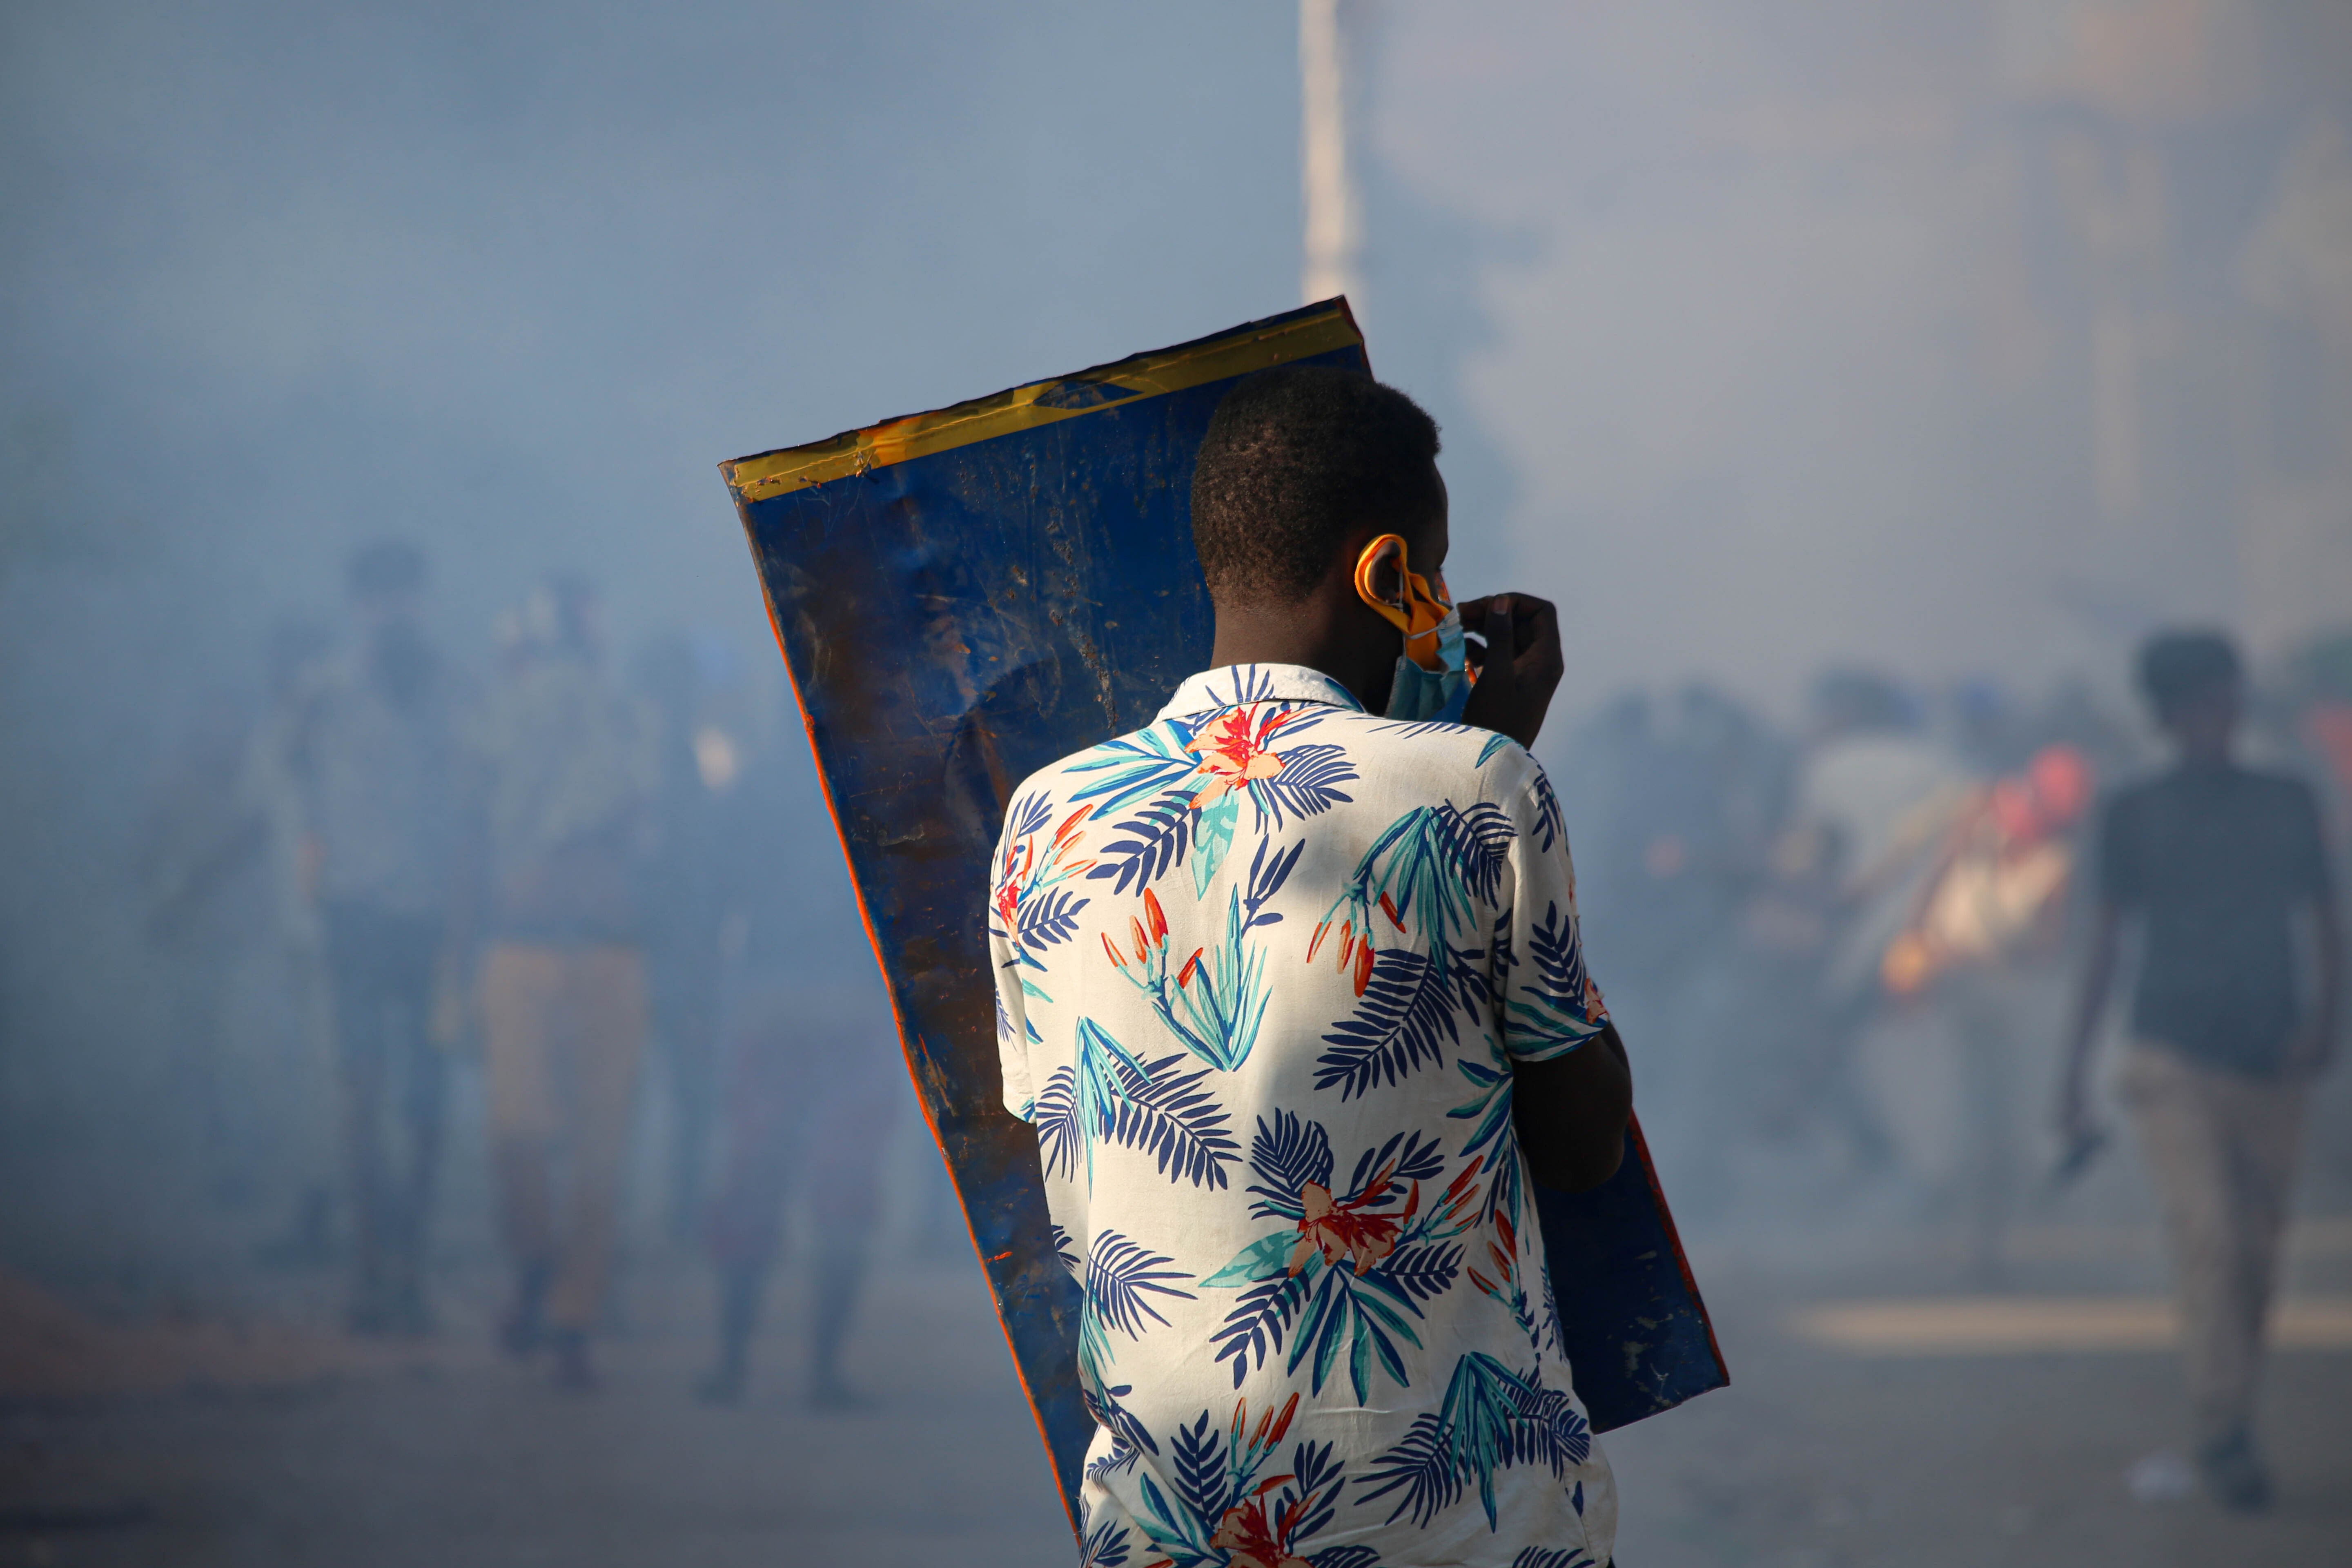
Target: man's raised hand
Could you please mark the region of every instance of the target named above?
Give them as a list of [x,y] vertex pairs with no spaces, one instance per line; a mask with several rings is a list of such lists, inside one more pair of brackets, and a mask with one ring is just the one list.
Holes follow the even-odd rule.
[[1556,610],[1549,601],[1525,594],[1500,594],[1474,599],[1458,606],[1465,631],[1485,638],[1483,657],[1475,647],[1470,650],[1480,675],[1463,713],[1465,723],[1493,730],[1531,749],[1565,668]]

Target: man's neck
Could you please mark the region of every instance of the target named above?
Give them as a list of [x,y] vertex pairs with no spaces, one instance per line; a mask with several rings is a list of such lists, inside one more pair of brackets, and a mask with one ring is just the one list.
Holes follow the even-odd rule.
[[1290,664],[1318,670],[1343,685],[1369,712],[1384,711],[1393,674],[1394,655],[1378,662],[1367,657],[1360,643],[1341,634],[1327,606],[1312,599],[1286,605],[1220,607],[1210,662],[1215,668],[1235,664]]

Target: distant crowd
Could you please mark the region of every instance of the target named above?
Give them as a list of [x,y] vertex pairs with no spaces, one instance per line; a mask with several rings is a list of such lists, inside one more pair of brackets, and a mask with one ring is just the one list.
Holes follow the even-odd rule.
[[290,1169],[307,1178],[278,1254],[347,1262],[347,1328],[362,1336],[435,1332],[433,1240],[453,1062],[479,1057],[486,1089],[489,1162],[512,1281],[499,1339],[515,1357],[544,1360],[565,1387],[596,1385],[592,1345],[606,1309],[625,1158],[646,1066],[656,1068],[668,1098],[667,1205],[672,1230],[704,1243],[720,1279],[719,1356],[703,1387],[716,1400],[739,1396],[791,1190],[813,1200],[811,1398],[845,1402],[839,1365],[876,1215],[879,1157],[903,1092],[887,1011],[837,849],[828,843],[806,759],[759,745],[751,689],[722,643],[688,636],[663,637],[615,669],[594,588],[579,577],[551,576],[499,620],[491,668],[465,670],[425,631],[429,563],[415,545],[387,540],[353,556],[342,635],[329,638],[292,623],[271,641],[267,696],[194,736],[163,792],[144,854],[151,947],[180,989],[174,1052],[226,1195]]

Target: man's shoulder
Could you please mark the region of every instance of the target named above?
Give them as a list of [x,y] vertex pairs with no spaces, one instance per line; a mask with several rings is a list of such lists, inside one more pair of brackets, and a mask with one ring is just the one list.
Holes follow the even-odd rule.
[[1213,749],[1215,727],[1240,719],[1250,724],[1251,741],[1276,758],[1312,747],[1316,756],[1339,755],[1356,767],[1376,766],[1384,784],[1427,783],[1455,793],[1475,778],[1488,798],[1531,786],[1544,775],[1534,755],[1507,736],[1475,726],[1440,721],[1403,721],[1334,708],[1293,705],[1270,730],[1264,725],[1265,713],[1281,703],[1256,703],[1195,715],[1171,716],[1062,757],[1026,775],[1010,799],[1065,799],[1076,802],[1120,795],[1148,780],[1163,789],[1200,765],[1202,754]]
[[[2194,799],[2215,801],[2210,784],[2200,784],[2195,774],[2177,766],[2120,784],[2106,798],[2105,808],[2111,813],[2133,814],[2163,807],[2167,803]],[[2233,767],[2229,773],[2229,793],[2218,797],[2228,800],[2230,794],[2259,809],[2315,809],[2316,796],[2308,782],[2291,773],[2261,768]]]

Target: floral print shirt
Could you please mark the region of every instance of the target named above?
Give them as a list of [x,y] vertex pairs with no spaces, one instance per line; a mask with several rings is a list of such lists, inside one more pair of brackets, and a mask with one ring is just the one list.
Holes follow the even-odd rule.
[[1540,765],[1509,739],[1468,726],[1378,720],[1325,674],[1269,663],[1219,668],[1189,679],[1151,726],[1070,757],[1028,779],[1011,802],[993,868],[990,921],[1005,1105],[1035,1128],[1058,1252],[1084,1291],[1079,1349],[1084,1395],[1097,1423],[1079,1501],[1084,1563],[1108,1568],[1403,1568],[1442,1563],[1596,1568],[1610,1559],[1614,1488],[1570,1382],[1528,1181],[1511,1119],[1513,1067],[1576,1050],[1606,1022],[1581,956],[1570,855],[1557,803]]

